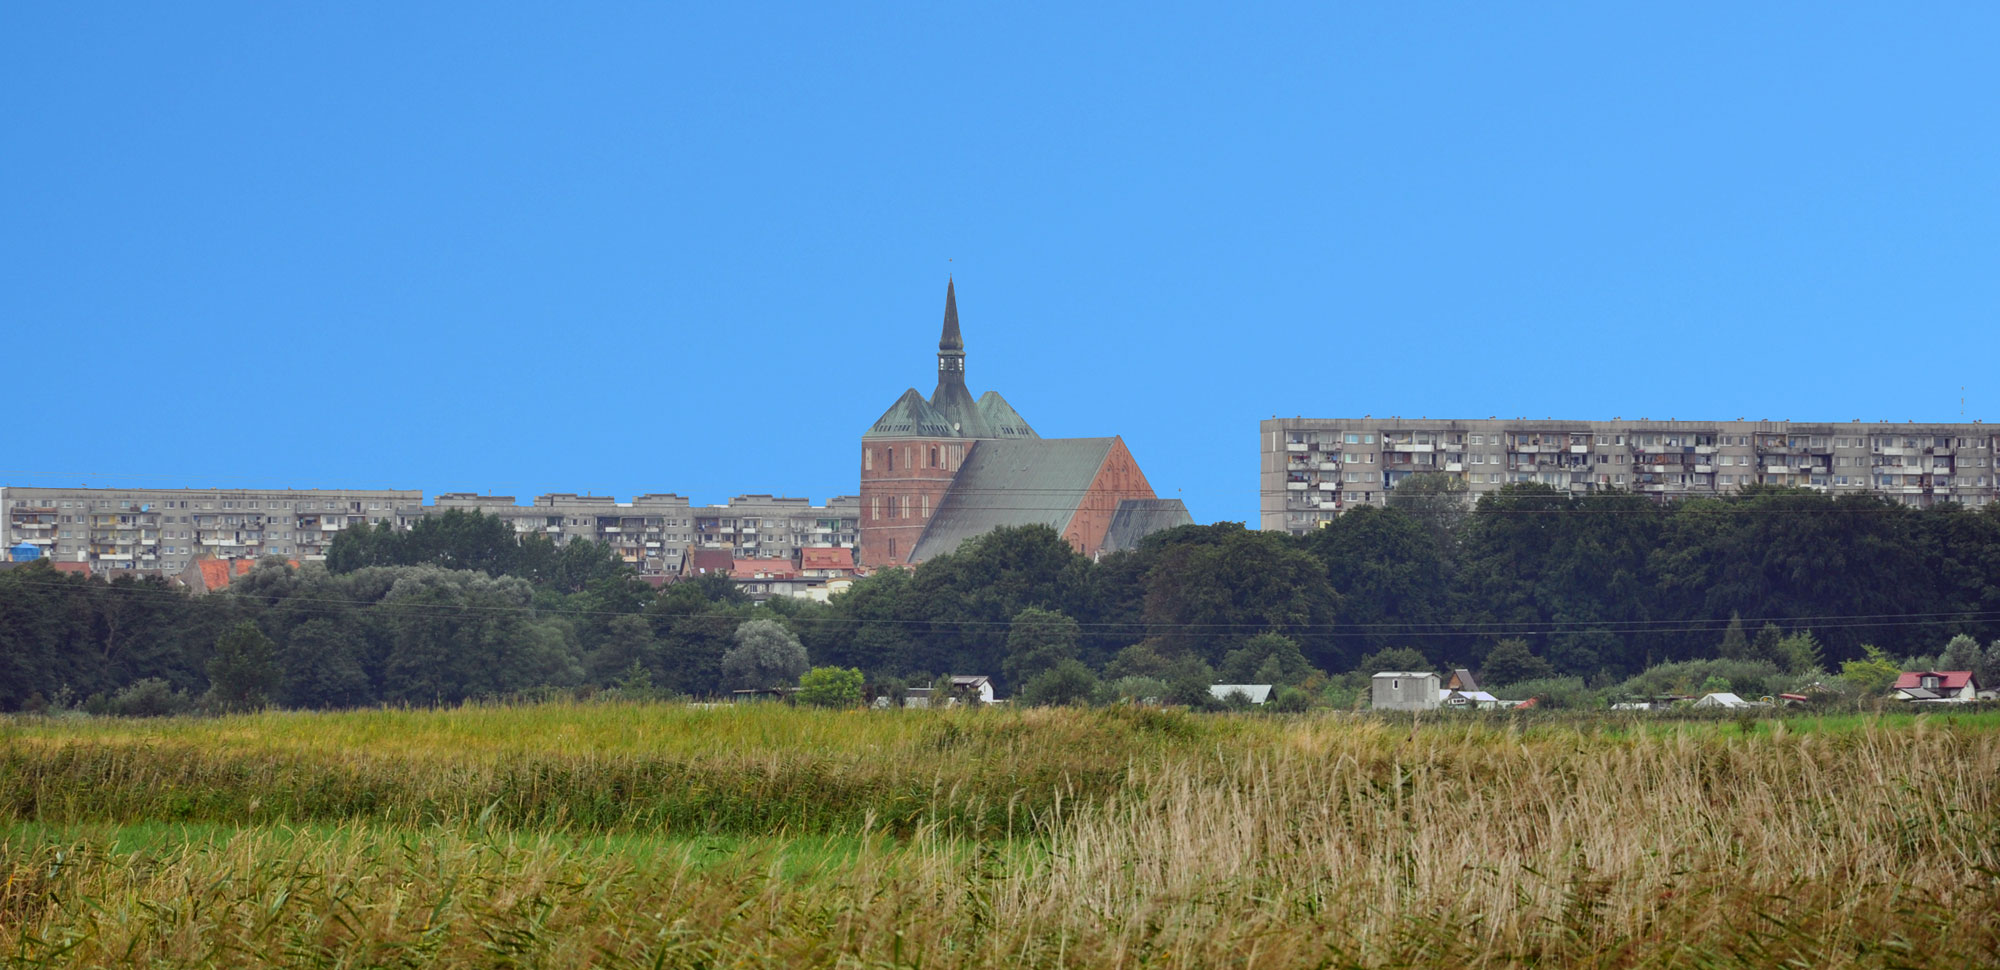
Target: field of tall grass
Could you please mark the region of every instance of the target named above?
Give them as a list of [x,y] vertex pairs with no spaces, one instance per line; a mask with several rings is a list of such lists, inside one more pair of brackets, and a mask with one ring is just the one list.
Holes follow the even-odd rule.
[[1977,966],[2000,960],[2000,714],[1669,722],[1599,719],[1202,716],[1149,710],[861,711],[555,704],[154,721],[21,719],[0,724],[0,966],[1425,966]]

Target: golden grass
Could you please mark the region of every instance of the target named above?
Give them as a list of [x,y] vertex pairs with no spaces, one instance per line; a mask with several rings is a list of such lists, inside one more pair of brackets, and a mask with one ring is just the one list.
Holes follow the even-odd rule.
[[[2000,741],[1988,719],[1779,724],[1753,733],[1722,722],[1611,731],[1484,721],[1425,724],[1345,717],[1270,719],[1057,711],[941,716],[556,707],[255,718],[168,724],[9,727],[0,753],[0,795],[16,826],[0,838],[0,964],[75,966],[1437,966],[1980,966],[2000,959]],[[421,822],[400,808],[338,816],[339,800],[280,799],[294,814],[236,816],[248,791],[318,770],[378,785],[399,771],[410,806],[451,784],[488,785],[527,770],[549,787],[512,790],[513,809],[468,796]],[[667,765],[708,786],[656,817],[629,805],[591,825],[548,808],[582,803],[554,786],[640,778]],[[150,776],[167,791],[132,797],[75,752],[177,759],[211,741],[202,774]],[[217,809],[209,835],[131,845],[101,823],[156,824],[176,796]],[[399,722],[415,733],[365,753],[340,744]],[[767,795],[814,824],[793,827],[747,808]],[[837,810],[800,812],[817,783]],[[697,825],[703,803],[726,821]],[[66,770],[76,794],[52,797]]]

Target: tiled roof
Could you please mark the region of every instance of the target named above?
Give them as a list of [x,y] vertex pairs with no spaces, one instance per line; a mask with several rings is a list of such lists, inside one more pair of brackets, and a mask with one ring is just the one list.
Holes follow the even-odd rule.
[[708,572],[730,572],[733,568],[734,557],[732,551],[725,549],[695,549],[687,566],[689,573],[697,575]]
[[798,577],[798,570],[789,559],[736,559],[732,561],[731,576],[735,579],[792,579]]
[[911,561],[921,561],[956,550],[961,543],[1003,526],[1048,525],[1060,533],[1066,529],[1117,439],[1110,438],[1041,439],[980,441],[972,448],[913,551]]
[[1934,676],[1940,679],[1939,688],[1949,690],[1959,690],[1971,683],[1973,675],[1971,671],[1915,671],[1901,673],[1896,682],[1892,685],[1894,689],[1920,688],[1924,676]]
[[808,570],[821,570],[834,569],[851,571],[854,567],[854,558],[851,550],[844,548],[826,548],[808,547],[800,549],[800,568]]

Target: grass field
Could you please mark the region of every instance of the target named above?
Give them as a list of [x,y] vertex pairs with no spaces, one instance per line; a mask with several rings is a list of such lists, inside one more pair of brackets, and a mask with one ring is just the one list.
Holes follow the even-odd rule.
[[1980,966],[2000,960],[2000,714],[1714,720],[1198,716],[1154,711],[823,712],[784,708],[554,705],[149,721],[24,719],[0,723],[0,966],[1379,966]]

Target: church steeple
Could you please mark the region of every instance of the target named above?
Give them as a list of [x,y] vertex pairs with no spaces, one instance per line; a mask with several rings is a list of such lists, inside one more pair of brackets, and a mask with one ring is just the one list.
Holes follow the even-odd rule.
[[955,301],[955,282],[948,277],[946,302],[938,356],[940,385],[948,383],[963,385],[965,357],[963,340],[961,335]]

